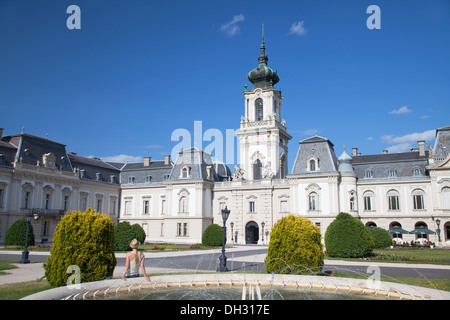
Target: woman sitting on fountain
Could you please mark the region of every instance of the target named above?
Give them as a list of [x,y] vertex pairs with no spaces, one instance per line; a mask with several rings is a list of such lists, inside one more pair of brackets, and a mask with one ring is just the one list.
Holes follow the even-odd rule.
[[145,257],[143,253],[138,254],[139,240],[133,239],[130,244],[131,249],[132,247],[132,252],[128,252],[126,255],[126,260],[125,269],[122,278],[125,282],[127,278],[139,277],[139,266],[140,266],[145,279],[150,282],[150,278],[146,274],[144,263]]

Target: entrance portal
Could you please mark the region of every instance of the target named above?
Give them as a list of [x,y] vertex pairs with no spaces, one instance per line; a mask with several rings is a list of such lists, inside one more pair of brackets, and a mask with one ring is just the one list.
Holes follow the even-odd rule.
[[246,226],[245,231],[246,244],[257,244],[259,239],[259,228],[257,223],[253,221],[249,221]]

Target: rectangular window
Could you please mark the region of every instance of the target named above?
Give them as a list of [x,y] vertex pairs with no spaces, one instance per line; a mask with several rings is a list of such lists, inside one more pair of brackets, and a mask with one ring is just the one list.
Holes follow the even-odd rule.
[[31,193],[29,192],[25,192],[24,201],[24,207],[25,209],[29,209],[30,207]]
[[44,221],[42,227],[42,236],[48,236],[48,222],[46,221]]
[[413,196],[414,204],[414,209],[418,210],[422,210],[425,209],[424,206],[424,202],[423,195],[415,195]]
[[87,198],[88,197],[84,196],[80,198],[80,209],[81,211],[85,211],[87,208]]
[[3,207],[4,199],[4,190],[2,189],[0,189],[0,207]]
[[131,215],[131,201],[126,201],[125,204],[125,214],[127,215]]
[[249,202],[249,212],[255,212],[255,203],[256,202],[253,201]]
[[364,210],[369,211],[373,210],[372,201],[372,197],[368,196],[365,196],[364,199]]
[[388,200],[389,202],[389,210],[399,210],[399,197],[397,196],[389,196]]
[[96,207],[96,211],[98,212],[102,212],[102,199],[100,198],[97,199]]
[[67,211],[69,207],[69,196],[64,196],[64,200],[63,209],[65,211]]
[[166,200],[162,200],[161,203],[161,214],[164,215],[166,214]]
[[149,200],[144,200],[143,203],[143,213],[144,215],[148,215],[149,213]]
[[45,199],[44,208],[47,210],[51,208],[51,195],[49,194],[45,194]]
[[288,212],[288,202],[285,200],[281,201],[280,202],[280,208],[281,212]]
[[184,237],[186,237],[188,234],[188,224],[186,223],[177,223],[177,236]]

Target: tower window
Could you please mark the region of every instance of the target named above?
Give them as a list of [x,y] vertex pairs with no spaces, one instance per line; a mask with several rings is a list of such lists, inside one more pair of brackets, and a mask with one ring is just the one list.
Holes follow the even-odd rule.
[[255,102],[255,121],[262,121],[263,119],[263,100],[261,98],[257,98]]
[[315,160],[310,160],[310,171],[316,171],[316,164]]
[[253,166],[254,180],[261,180],[262,178],[262,164],[260,160],[258,159],[257,159]]

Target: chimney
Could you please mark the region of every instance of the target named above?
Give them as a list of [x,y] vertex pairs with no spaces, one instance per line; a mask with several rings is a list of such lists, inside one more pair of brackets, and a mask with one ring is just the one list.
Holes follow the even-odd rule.
[[352,148],[352,156],[356,156],[359,154],[357,152],[358,148]]
[[383,154],[388,154],[388,150],[384,149],[386,150],[383,150]]
[[0,129],[0,139],[2,139],[3,131],[5,129],[1,128]]
[[424,140],[420,140],[419,142],[418,140],[419,152],[419,156],[425,156],[425,142]]
[[170,165],[170,155],[165,155],[164,160],[164,165]]
[[151,161],[151,157],[144,157],[144,166],[149,166]]

